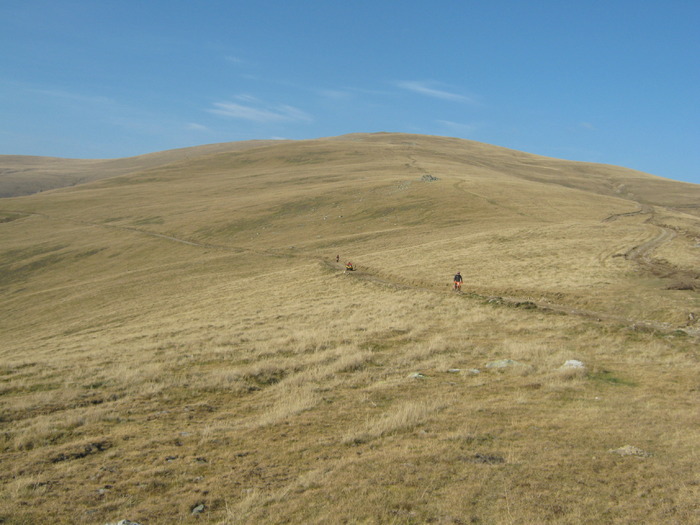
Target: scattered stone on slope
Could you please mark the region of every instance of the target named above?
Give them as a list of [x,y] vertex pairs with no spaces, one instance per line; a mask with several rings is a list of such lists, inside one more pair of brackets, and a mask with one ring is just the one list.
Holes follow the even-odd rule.
[[493,361],[486,364],[486,368],[494,368],[498,369],[505,368],[523,365],[519,362],[511,359],[503,359],[499,360]]
[[467,460],[474,463],[491,464],[500,464],[505,463],[505,459],[501,456],[490,454],[485,454],[477,453],[472,457]]
[[426,174],[421,177],[421,181],[426,182],[434,182],[439,180],[440,179],[429,174]]
[[514,307],[524,309],[536,309],[538,308],[537,304],[531,301],[520,301],[518,302],[514,302],[513,305]]
[[586,368],[584,363],[580,361],[575,359],[570,359],[572,360],[568,360],[562,365],[561,369],[582,369]]
[[634,446],[630,445],[626,445],[620,448],[607,451],[621,456],[651,457],[653,455],[645,451]]
[[471,375],[475,375],[480,373],[480,370],[475,368],[467,369],[454,368],[451,368],[447,369],[448,374],[449,373],[453,373],[460,374],[462,373]]
[[50,461],[54,463],[79,459],[83,458],[96,453],[102,452],[110,448],[113,445],[107,441],[101,441],[99,442],[93,442],[82,445],[76,448],[75,447],[65,452],[59,454],[51,458]]
[[418,372],[413,372],[415,373],[411,373],[408,377],[414,379],[426,379],[427,377],[427,376],[423,374]]

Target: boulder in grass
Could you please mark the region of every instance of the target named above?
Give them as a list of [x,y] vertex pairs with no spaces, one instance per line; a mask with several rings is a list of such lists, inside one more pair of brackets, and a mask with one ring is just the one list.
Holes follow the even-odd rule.
[[637,447],[630,445],[626,445],[620,448],[608,450],[610,452],[622,456],[650,457],[653,455]]

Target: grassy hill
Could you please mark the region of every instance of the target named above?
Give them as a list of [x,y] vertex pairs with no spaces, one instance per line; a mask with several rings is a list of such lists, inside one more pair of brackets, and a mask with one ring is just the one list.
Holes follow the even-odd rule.
[[[319,140],[221,144],[108,161],[69,161],[0,157],[0,188],[22,168],[21,185],[5,191],[17,195],[53,186],[54,190],[0,199],[0,523],[104,523],[126,519],[148,524],[197,521],[205,523],[690,523],[699,517],[697,381],[700,301],[700,188],[617,167],[551,159],[464,140],[400,134],[359,134]],[[452,276],[459,269],[466,278],[462,295],[450,291]],[[344,273],[342,264],[350,259],[359,271]],[[569,359],[583,362],[584,368],[562,367]]]
[[85,183],[106,178],[138,172],[146,169],[189,159],[200,155],[243,150],[263,144],[273,144],[281,141],[247,141],[235,143],[216,144],[165,151],[121,159],[92,160],[12,155],[0,155],[0,198],[24,195]]

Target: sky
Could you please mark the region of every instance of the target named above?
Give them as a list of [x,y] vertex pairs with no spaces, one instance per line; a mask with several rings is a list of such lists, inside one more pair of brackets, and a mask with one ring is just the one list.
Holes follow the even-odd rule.
[[573,2],[558,0],[353,0],[196,0],[1,0],[0,5],[0,154],[53,156],[75,158],[116,158],[195,145],[256,139],[310,139],[359,132],[401,132],[463,138],[556,158],[618,165],[677,180],[700,183],[700,0],[589,0]]

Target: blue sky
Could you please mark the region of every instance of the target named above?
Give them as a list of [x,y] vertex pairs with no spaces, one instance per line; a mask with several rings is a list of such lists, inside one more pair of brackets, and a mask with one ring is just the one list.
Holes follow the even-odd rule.
[[2,0],[0,7],[0,153],[85,158],[113,158],[209,143],[270,138],[307,139],[357,132],[390,131],[458,137],[564,159],[615,164],[670,178],[700,184],[700,0],[587,0],[573,3],[559,0],[346,1],[322,0],[275,1],[85,0]]

